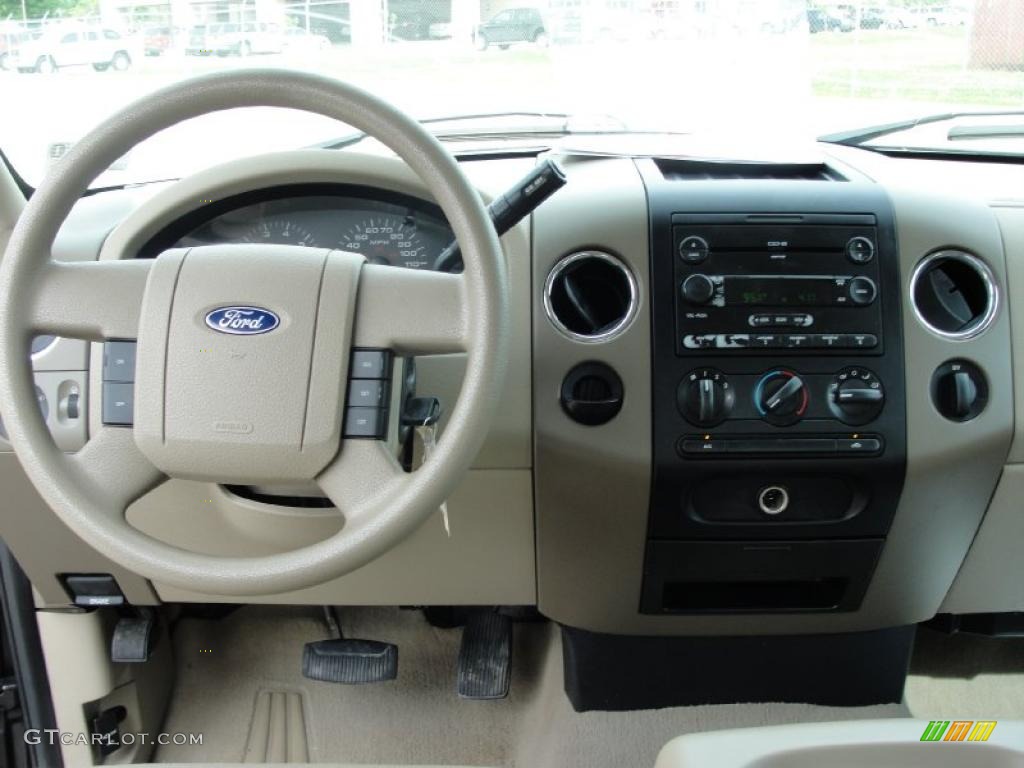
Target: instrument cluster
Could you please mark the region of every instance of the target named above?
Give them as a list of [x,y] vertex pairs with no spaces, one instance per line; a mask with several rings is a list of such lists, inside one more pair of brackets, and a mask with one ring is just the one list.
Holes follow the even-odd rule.
[[431,269],[438,256],[455,237],[438,208],[427,202],[379,191],[309,189],[304,191],[267,190],[253,202],[251,194],[213,204],[216,209],[197,212],[174,227],[178,231],[171,237],[158,237],[139,256],[153,256],[165,248],[179,248],[228,243],[269,243],[343,250],[362,253],[370,263],[417,269]]

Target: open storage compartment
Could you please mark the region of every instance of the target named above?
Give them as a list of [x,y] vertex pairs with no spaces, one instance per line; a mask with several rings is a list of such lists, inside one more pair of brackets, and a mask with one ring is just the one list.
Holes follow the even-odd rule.
[[654,541],[648,542],[641,606],[641,612],[662,614],[835,612],[856,610],[860,606],[883,543],[882,539],[840,541],[708,542]]

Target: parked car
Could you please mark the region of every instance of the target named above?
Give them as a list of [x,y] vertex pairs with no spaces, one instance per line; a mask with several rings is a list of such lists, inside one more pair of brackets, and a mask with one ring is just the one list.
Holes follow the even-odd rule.
[[284,30],[283,45],[284,50],[293,52],[297,51],[304,52],[318,50],[325,50],[331,46],[331,42],[325,35],[312,31],[308,31],[302,27],[289,27]]
[[400,13],[392,13],[389,23],[389,37],[394,40],[414,41],[430,39],[430,27],[436,23],[436,18],[425,11],[404,11]]
[[265,22],[248,22],[244,23],[225,23],[213,25],[206,29],[205,48],[220,56],[234,55],[243,56],[265,53],[281,53],[284,49],[284,33],[279,25]]
[[860,11],[858,22],[861,29],[872,30],[884,28],[888,27],[888,19],[885,9],[874,7],[872,8],[865,8]]
[[482,51],[493,44],[505,50],[513,43],[528,42],[543,46],[548,43],[547,29],[539,11],[535,8],[522,7],[505,9],[477,28],[475,38],[477,47]]
[[146,30],[143,35],[143,48],[145,56],[158,56],[164,53],[172,47],[174,40],[174,30],[170,27],[153,27]]
[[848,17],[831,12],[827,9],[815,8],[807,8],[807,18],[809,31],[813,34],[830,31],[848,32],[853,30],[854,26]]
[[893,8],[888,8],[883,11],[885,19],[885,26],[890,29],[913,29],[919,27],[919,18],[912,13],[905,9]]
[[207,26],[203,25],[197,25],[189,28],[186,40],[185,54],[193,56],[203,56],[213,54],[207,43]]
[[29,31],[14,31],[0,32],[0,70],[14,69],[10,62],[9,55],[12,50],[22,44],[31,40],[33,36]]
[[21,43],[9,53],[9,66],[23,72],[51,73],[65,67],[90,65],[97,71],[113,70],[121,72],[130,68],[137,53],[138,46],[135,42],[110,28],[62,25],[46,28],[39,37],[30,39]]
[[452,36],[452,26],[450,22],[437,22],[430,25],[428,35],[430,39],[441,40],[450,39]]

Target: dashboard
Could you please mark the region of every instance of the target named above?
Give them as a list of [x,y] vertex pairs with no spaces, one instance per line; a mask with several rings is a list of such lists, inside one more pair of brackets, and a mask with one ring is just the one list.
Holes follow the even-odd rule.
[[416,269],[429,269],[455,236],[437,206],[415,198],[374,189],[328,185],[302,185],[270,188],[227,198],[205,206],[170,224],[140,250],[139,257],[150,258],[169,248],[181,248],[230,243],[267,243],[344,250],[363,254],[369,263]]
[[[1009,312],[1024,279],[1024,179],[1020,166],[899,160],[864,151],[822,147],[821,168],[750,177],[653,157],[561,157],[570,183],[502,239],[510,273],[511,351],[501,408],[473,469],[449,502],[450,532],[436,519],[360,571],[299,592],[253,596],[249,602],[317,604],[532,605],[564,625],[596,632],[650,635],[802,634],[863,631],[926,620],[937,613],[1022,610],[1024,566],[1013,553],[1024,535],[1018,502],[1024,490],[1024,427],[1012,412],[1024,386],[1013,374],[1011,353],[1024,354],[1024,313]],[[269,242],[358,251],[372,263],[427,269],[453,238],[446,220],[408,169],[392,158],[320,151],[288,153],[203,177],[203,186],[118,190],[82,199],[57,242],[57,259],[103,259],[117,252],[149,259],[170,248],[223,243]],[[192,551],[243,557],[284,551],[321,540],[337,529],[330,510],[242,498],[214,484],[172,480],[132,505],[128,521],[144,533]],[[59,573],[111,573],[132,603],[232,601],[147,581],[94,553],[64,527],[39,498],[6,443],[0,441],[0,479],[13,501],[2,532],[47,606],[67,605]],[[35,356],[36,381],[51,405],[48,421],[61,447],[75,451],[101,422],[102,347],[60,339]],[[536,164],[533,156],[464,161],[461,166],[485,198],[499,195]],[[465,359],[448,355],[417,358],[418,394],[450,402],[458,395]],[[962,286],[960,302],[942,301],[947,280]],[[68,419],[68,398],[78,392],[84,418]]]

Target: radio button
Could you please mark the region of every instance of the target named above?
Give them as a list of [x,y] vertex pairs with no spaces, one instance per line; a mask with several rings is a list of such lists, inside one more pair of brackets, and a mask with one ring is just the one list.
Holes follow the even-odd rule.
[[848,295],[853,304],[864,306],[871,304],[875,299],[877,295],[877,288],[874,282],[868,277],[859,276],[854,278],[849,282],[848,289]]
[[737,349],[750,347],[750,336],[747,334],[725,334],[716,336],[716,348],[723,349]]
[[698,236],[686,236],[679,242],[678,249],[679,254],[682,260],[686,263],[694,265],[699,264],[705,261],[709,254],[709,245],[704,239]]
[[716,342],[716,338],[715,334],[697,335],[684,335],[683,344],[684,348],[689,349],[704,349],[714,347]]
[[812,336],[803,334],[799,335],[788,335],[784,337],[785,341],[785,346],[788,348],[797,348],[814,346],[811,342]]
[[873,242],[869,238],[861,236],[851,238],[847,243],[845,250],[848,260],[853,263],[858,264],[865,264],[870,262],[873,258],[875,254],[875,247]]
[[814,316],[804,313],[796,314],[752,314],[748,316],[748,324],[752,327],[781,327],[804,328],[812,326],[814,322]]
[[708,303],[714,296],[715,290],[715,285],[711,278],[703,274],[694,274],[687,277],[682,284],[681,289],[682,296],[688,303],[693,304],[700,305]]
[[751,347],[764,348],[778,348],[781,346],[783,337],[777,336],[773,334],[765,334],[763,335],[756,335],[752,337],[751,343]]
[[878,342],[877,336],[870,334],[843,334],[839,346],[852,349],[861,348],[873,348],[877,346]]

